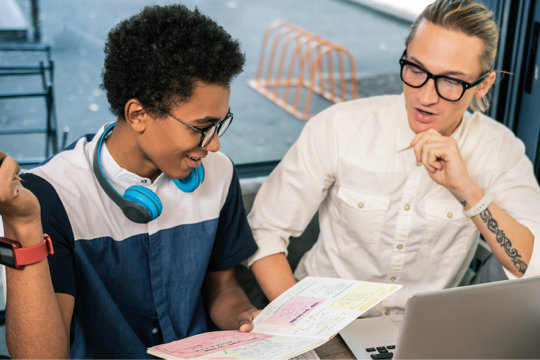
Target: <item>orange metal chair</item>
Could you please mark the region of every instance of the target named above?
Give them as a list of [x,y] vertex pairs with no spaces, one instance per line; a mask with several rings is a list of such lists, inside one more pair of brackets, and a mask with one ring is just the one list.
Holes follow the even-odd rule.
[[[262,49],[256,79],[248,80],[248,85],[282,108],[301,120],[308,120],[313,116],[309,111],[314,92],[335,103],[358,98],[358,86],[354,59],[351,53],[345,48],[289,23],[281,22],[269,27],[263,38]],[[350,77],[346,78],[346,62],[347,58],[349,65]],[[290,101],[291,88],[295,88],[294,95]],[[265,67],[266,52],[270,53]],[[350,92],[347,84],[347,80],[351,81]],[[274,34],[271,46],[268,40]],[[334,63],[337,57],[337,72]],[[302,97],[303,88],[307,89]],[[288,69],[285,75],[284,68]],[[300,106],[303,101],[303,110]],[[279,62],[276,61],[279,55]]]

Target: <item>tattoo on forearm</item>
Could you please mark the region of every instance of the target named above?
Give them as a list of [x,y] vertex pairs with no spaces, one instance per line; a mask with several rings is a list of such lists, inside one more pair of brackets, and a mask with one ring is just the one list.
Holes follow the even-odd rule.
[[527,268],[527,264],[520,259],[521,257],[516,249],[512,248],[512,243],[506,236],[502,230],[499,230],[497,221],[492,217],[492,215],[488,209],[485,209],[480,215],[482,220],[486,223],[488,228],[492,233],[496,234],[496,240],[504,249],[506,253],[511,259],[511,260],[520,273],[524,274]]
[[461,203],[463,207],[466,207],[467,203],[466,201],[462,201]]

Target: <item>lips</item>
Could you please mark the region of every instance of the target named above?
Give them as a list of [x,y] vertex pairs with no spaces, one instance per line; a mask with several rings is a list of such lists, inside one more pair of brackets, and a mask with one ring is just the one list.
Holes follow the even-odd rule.
[[435,120],[435,119],[437,115],[426,110],[419,108],[414,108],[414,113],[416,120],[422,123],[429,123]]
[[201,165],[202,159],[203,158],[199,158],[186,155],[186,156],[188,159],[188,160],[190,167],[195,168],[199,167]]

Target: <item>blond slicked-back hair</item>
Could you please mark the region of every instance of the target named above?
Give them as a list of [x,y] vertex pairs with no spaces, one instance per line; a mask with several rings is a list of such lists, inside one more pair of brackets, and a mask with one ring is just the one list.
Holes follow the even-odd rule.
[[[492,68],[496,57],[499,35],[498,29],[493,17],[493,13],[487,9],[484,5],[480,4],[473,0],[437,0],[425,8],[412,25],[411,30],[405,41],[406,48],[413,39],[418,26],[422,20],[428,21],[435,25],[451,30],[460,32],[469,36],[477,37],[483,42],[484,46],[480,55],[480,62],[483,75]],[[489,101],[485,95],[482,99],[473,98],[470,106],[472,110],[484,112],[489,106]]]

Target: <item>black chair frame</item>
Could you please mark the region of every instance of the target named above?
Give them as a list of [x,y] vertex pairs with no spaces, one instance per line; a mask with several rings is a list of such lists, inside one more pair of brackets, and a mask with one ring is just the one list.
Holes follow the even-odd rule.
[[[40,61],[38,65],[0,65],[0,76],[40,76],[43,90],[39,91],[19,93],[8,93],[0,94],[0,99],[13,99],[43,97],[45,101],[46,111],[46,127],[20,128],[4,129],[0,130],[0,135],[28,134],[33,133],[46,133],[45,158],[31,159],[22,159],[18,161],[21,166],[29,166],[38,164],[51,155],[58,152],[57,121],[54,91],[54,61],[51,54],[51,46],[46,44],[20,44],[18,45],[0,45],[0,51],[42,51],[46,53],[47,63]],[[63,147],[67,139],[67,131],[64,132]]]

